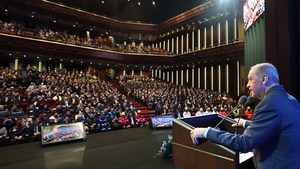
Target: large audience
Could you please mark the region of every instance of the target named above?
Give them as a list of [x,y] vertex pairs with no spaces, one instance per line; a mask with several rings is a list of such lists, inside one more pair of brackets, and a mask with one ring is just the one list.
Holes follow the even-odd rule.
[[52,71],[50,70],[38,73],[35,68],[30,66],[24,71],[18,71],[7,68],[0,68],[0,141],[1,145],[21,143],[39,140],[41,136],[41,126],[82,122],[85,124],[85,132],[92,133],[135,127],[146,126],[147,122],[143,116],[137,114],[137,110],[132,106],[128,99],[109,83],[101,80],[95,75],[78,71]]
[[[0,68],[0,145],[5,145],[36,141],[41,140],[41,127],[57,124],[66,124],[80,122],[84,123],[84,128],[87,133],[96,133],[128,128],[148,126],[148,122],[133,105],[131,101],[132,99],[148,107],[146,108],[155,110],[156,115],[161,115],[172,114],[177,118],[185,118],[193,116],[199,116],[218,113],[226,116],[233,108],[236,104],[236,101],[226,93],[222,93],[183,86],[177,86],[171,83],[143,76],[131,76],[127,75],[118,77],[118,82],[125,92],[123,94],[114,87],[109,82],[99,79],[96,74],[87,73],[77,70],[70,71],[62,70],[46,70],[38,73],[35,66],[28,66],[25,70],[21,71],[8,68]],[[251,118],[253,114],[250,108],[246,108],[244,113],[246,117]]]
[[87,36],[83,37],[76,35],[68,34],[67,30],[61,31],[54,31],[45,27],[37,26],[35,29],[27,28],[23,25],[14,21],[9,22],[5,22],[0,20],[0,32],[3,33],[12,34],[20,36],[35,38],[50,41],[54,41],[59,43],[76,45],[81,46],[110,50],[124,53],[147,54],[168,55],[172,55],[172,52],[159,48],[149,46],[151,45],[146,45],[114,44],[110,38],[105,36],[98,36],[94,38],[88,38]]
[[137,99],[141,103],[147,106],[151,109],[155,109],[158,115],[173,114],[177,117],[187,117],[197,115],[214,113],[218,112],[222,112],[225,114],[231,110],[236,104],[236,101],[226,93],[219,93],[215,91],[204,90],[200,89],[183,86],[177,86],[173,84],[147,77],[135,76],[129,76],[128,75],[119,77],[119,81],[120,85],[124,88],[128,95],[132,96]]

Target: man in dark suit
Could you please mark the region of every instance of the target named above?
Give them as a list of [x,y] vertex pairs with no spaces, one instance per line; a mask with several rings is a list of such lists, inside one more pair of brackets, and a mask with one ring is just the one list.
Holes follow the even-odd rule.
[[246,127],[242,135],[237,135],[215,129],[216,128],[196,128],[191,131],[191,137],[194,144],[198,144],[198,138],[205,138],[211,141],[228,147],[229,148],[239,152],[248,152],[253,150],[254,156],[254,164],[257,169],[299,169],[300,165],[300,104],[293,96],[289,95],[279,83],[279,79],[277,70],[272,64],[266,63],[262,63],[254,66],[249,70],[247,87],[249,90],[251,96],[260,100],[254,111],[254,115],[252,121],[249,121],[241,119],[237,125]]

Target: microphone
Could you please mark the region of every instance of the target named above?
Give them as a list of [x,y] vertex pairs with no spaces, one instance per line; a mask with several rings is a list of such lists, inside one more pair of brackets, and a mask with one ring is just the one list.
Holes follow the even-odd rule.
[[247,100],[244,106],[245,107],[246,107],[254,103],[255,99],[251,96],[248,96]]
[[248,100],[248,98],[244,95],[242,96],[241,96],[238,102],[238,105],[234,108],[225,116],[217,115],[222,118],[222,119],[218,124],[213,127],[216,128],[225,120],[227,120],[233,123],[235,123],[237,122],[232,119],[227,117],[230,115],[235,111],[242,106],[242,108],[245,106]]
[[[241,120],[242,113],[244,110],[244,108],[251,104],[253,104],[255,100],[252,96],[248,96],[247,99],[247,100],[242,109],[242,111],[239,115],[239,117],[236,123],[239,124],[240,118]],[[235,134],[237,134],[237,129],[238,125],[236,125],[235,128]]]
[[241,96],[238,102],[238,106],[243,106],[247,103],[248,99],[244,94],[243,96]]

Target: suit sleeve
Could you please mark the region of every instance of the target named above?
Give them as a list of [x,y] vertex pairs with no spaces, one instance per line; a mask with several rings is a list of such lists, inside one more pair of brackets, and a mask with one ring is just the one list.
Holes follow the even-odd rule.
[[249,152],[254,148],[266,142],[279,132],[280,128],[280,120],[279,116],[270,105],[266,104],[261,107],[256,109],[256,111],[252,121],[248,127],[244,131],[243,135],[237,135],[222,131],[212,128],[210,128],[207,134],[207,139],[213,142],[220,144],[229,148],[235,151],[244,152]]

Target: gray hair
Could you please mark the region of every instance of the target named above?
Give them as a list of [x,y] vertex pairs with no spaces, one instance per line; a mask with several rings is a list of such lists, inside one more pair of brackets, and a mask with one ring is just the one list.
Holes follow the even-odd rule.
[[279,83],[279,77],[278,72],[275,66],[269,63],[259,63],[261,64],[257,64],[251,67],[256,69],[256,74],[259,75],[264,75],[264,74],[268,75],[268,77],[270,81],[270,82],[275,83]]

